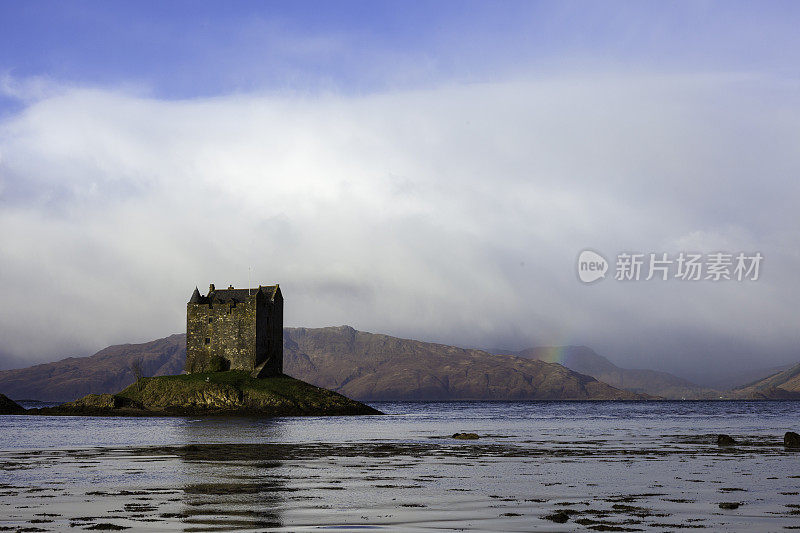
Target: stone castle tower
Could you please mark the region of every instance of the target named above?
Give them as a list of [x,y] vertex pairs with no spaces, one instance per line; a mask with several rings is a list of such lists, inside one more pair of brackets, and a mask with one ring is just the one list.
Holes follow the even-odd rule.
[[265,377],[283,374],[283,299],[279,286],[260,286],[255,289],[236,289],[232,286],[218,291],[212,283],[207,295],[203,296],[195,289],[187,306],[187,354],[185,370],[190,373],[230,370],[249,370],[254,377]]

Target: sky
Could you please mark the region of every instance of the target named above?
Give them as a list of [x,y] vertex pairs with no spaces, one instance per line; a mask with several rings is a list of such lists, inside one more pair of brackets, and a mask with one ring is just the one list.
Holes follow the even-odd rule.
[[[799,362],[800,236],[796,207],[800,201],[800,33],[800,5],[792,2],[196,2],[4,2],[0,12],[0,369],[96,352],[109,344],[143,342],[185,330],[185,305],[194,287],[280,283],[286,301],[285,325],[309,327],[348,324],[358,329],[469,347],[516,349],[537,345],[587,344],[621,366],[667,370],[700,382],[714,374]],[[615,261],[621,253],[759,253],[764,257],[757,281],[614,280]],[[587,285],[578,280],[576,258],[585,248],[599,252],[611,263],[606,278]]]

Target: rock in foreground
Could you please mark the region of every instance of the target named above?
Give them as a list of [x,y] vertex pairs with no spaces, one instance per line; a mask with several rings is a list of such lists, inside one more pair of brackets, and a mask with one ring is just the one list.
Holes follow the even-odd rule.
[[0,415],[15,414],[21,414],[25,412],[25,409],[15,402],[6,396],[0,393]]
[[51,415],[130,416],[240,415],[245,416],[313,416],[382,414],[377,410],[334,392],[314,386],[288,376],[283,376],[260,379],[252,378],[248,372],[230,371],[226,372],[165,376],[145,378],[116,394],[91,394],[78,400],[55,407],[38,409],[36,414]]

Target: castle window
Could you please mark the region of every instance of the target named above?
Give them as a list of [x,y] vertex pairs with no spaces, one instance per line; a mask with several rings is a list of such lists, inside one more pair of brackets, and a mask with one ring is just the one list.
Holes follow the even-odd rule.
[[210,338],[205,338],[205,344],[210,344]]
[[209,317],[208,319],[208,323],[212,323],[213,319],[214,318]]

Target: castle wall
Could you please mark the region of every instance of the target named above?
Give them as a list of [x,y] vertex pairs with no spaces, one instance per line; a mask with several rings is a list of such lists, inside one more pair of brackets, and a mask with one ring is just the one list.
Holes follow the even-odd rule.
[[283,299],[279,292],[273,302],[265,298],[259,302],[257,319],[258,323],[256,339],[257,366],[267,360],[264,375],[279,375],[283,373]]
[[216,304],[187,304],[187,359],[186,368],[188,372],[197,372],[227,370],[252,370],[256,363],[256,303],[253,299],[247,302],[233,305],[228,303]]

